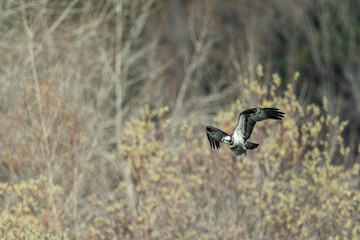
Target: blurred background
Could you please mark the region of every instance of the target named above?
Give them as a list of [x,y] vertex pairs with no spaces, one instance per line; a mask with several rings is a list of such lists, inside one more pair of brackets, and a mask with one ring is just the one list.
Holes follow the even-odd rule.
[[[297,1],[275,0],[209,0],[205,1],[179,0],[162,1],[158,0],[110,1],[5,0],[0,2],[0,147],[0,206],[5,209],[1,217],[0,233],[6,237],[27,235],[76,239],[201,239],[277,239],[300,238],[324,239],[330,236],[353,237],[360,235],[359,217],[354,214],[358,208],[359,183],[350,176],[358,176],[357,167],[360,139],[360,2],[356,0],[309,0]],[[251,162],[234,163],[227,147],[214,154],[209,151],[204,126],[216,124],[229,132],[235,127],[238,113],[248,107],[267,106],[284,108],[290,122],[283,128],[271,122],[260,125],[255,139],[265,147],[286,142],[286,127],[299,130],[291,141],[303,152],[274,155],[277,150],[257,157],[255,153],[248,158],[260,163],[254,167]],[[328,160],[322,191],[333,178],[349,199],[325,194],[329,209],[343,201],[345,210],[338,209],[332,214],[344,216],[343,222],[324,216],[311,215],[310,205],[319,210],[324,202],[293,201],[309,210],[309,217],[303,222],[272,222],[280,213],[272,208],[260,210],[264,201],[271,206],[279,206],[283,189],[275,189],[268,181],[283,179],[286,171],[299,174],[309,154],[314,157],[314,148],[324,153],[314,166],[320,167]],[[242,190],[236,183],[245,182],[256,185],[260,194],[252,197],[253,205],[250,209],[240,196],[253,195],[254,189]],[[170,193],[174,203],[170,206],[158,199],[150,203],[150,197],[166,195]],[[267,161],[271,156],[291,162],[278,164],[270,171]],[[306,134],[319,140],[313,146],[301,145]],[[159,183],[157,177],[167,180],[175,170],[180,172],[171,182]],[[276,138],[265,131],[265,125],[276,130]],[[286,212],[297,220],[301,214],[294,210]],[[264,186],[278,194],[273,198],[264,190]],[[332,175],[331,166],[342,167]],[[319,230],[309,230],[315,221]],[[302,129],[305,125],[320,132]],[[185,212],[189,215],[174,219]],[[187,198],[176,201],[178,195]],[[330,223],[332,230],[323,227]],[[148,172],[154,167],[158,173]],[[231,170],[221,165],[230,164]],[[242,177],[235,172],[246,172]],[[319,189],[314,189],[314,200]],[[349,223],[348,231],[342,228]]]

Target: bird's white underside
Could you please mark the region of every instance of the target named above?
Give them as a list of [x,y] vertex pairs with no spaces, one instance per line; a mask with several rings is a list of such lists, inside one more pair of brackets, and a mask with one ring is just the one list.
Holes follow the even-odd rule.
[[235,131],[233,137],[234,142],[233,143],[234,146],[240,146],[245,150],[246,150],[245,145],[244,147],[245,142],[241,132],[239,131]]

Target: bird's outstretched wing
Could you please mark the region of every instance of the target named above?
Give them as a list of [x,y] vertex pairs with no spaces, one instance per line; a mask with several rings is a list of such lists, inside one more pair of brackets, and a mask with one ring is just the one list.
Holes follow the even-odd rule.
[[229,134],[217,128],[211,126],[207,126],[209,127],[206,127],[207,138],[208,138],[210,145],[210,147],[215,149],[216,148],[220,148],[220,143],[222,139],[226,136],[229,136]]
[[284,116],[285,113],[279,111],[279,109],[275,108],[253,108],[244,111],[239,114],[238,124],[237,125],[235,131],[240,131],[244,139],[245,140],[249,139],[251,135],[253,129],[257,121],[258,122],[263,120],[270,119],[281,120]]

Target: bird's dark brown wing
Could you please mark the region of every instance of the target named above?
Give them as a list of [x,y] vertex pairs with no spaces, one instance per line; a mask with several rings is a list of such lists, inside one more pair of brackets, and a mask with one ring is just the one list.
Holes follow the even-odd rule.
[[207,126],[209,127],[206,127],[207,138],[208,138],[210,145],[210,147],[216,149],[216,148],[220,148],[220,143],[224,136],[229,136],[229,134],[217,128],[211,126]]
[[282,117],[283,119],[285,113],[279,111],[279,109],[275,108],[254,108],[243,111],[239,114],[239,118],[237,127],[236,127],[235,131],[240,131],[243,136],[244,140],[246,140],[250,138],[253,129],[256,123],[257,122],[268,119],[282,120]]

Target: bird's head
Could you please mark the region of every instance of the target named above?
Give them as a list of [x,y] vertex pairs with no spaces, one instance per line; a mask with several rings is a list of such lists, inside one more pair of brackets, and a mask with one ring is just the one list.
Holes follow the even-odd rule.
[[233,141],[232,140],[231,136],[225,136],[222,140],[222,142],[226,144],[230,144],[231,145]]

